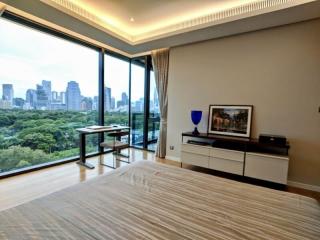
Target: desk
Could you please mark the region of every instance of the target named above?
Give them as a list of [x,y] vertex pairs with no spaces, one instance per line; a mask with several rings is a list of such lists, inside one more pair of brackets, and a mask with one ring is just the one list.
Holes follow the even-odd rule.
[[79,136],[80,160],[76,163],[82,166],[86,167],[90,169],[94,169],[94,166],[88,163],[86,163],[86,135],[93,134],[108,132],[116,132],[124,130],[129,130],[130,128],[131,127],[121,126],[106,126],[103,128],[93,129],[86,127],[88,128],[83,128],[75,129],[79,132]]

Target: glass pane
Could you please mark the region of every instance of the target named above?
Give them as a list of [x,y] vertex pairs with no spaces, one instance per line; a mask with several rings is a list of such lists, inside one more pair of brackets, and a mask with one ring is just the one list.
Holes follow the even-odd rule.
[[136,64],[132,64],[131,71],[131,145],[138,147],[143,147],[143,136],[144,116],[144,91],[145,85],[144,67]]
[[154,72],[150,70],[150,82],[149,103],[149,108],[148,129],[148,149],[151,150],[155,150],[157,141],[159,134],[160,119],[159,104],[158,97],[155,80]]
[[[15,23],[4,19],[0,19],[0,97],[0,172],[12,170],[71,157],[75,157],[79,155],[77,128],[89,125],[96,125],[98,121],[98,52],[88,48]],[[87,144],[87,153],[97,151],[97,136],[89,136]]]
[[[105,125],[122,125],[129,126],[129,72],[130,62],[126,61],[120,59],[109,55],[105,55],[105,74],[104,103],[104,107],[105,111],[104,116]],[[109,140],[113,138],[108,138],[107,134],[105,134],[105,140]],[[129,141],[123,137],[122,137],[121,141]]]
[[128,126],[129,122],[129,62],[105,54],[105,98],[104,102],[105,114],[105,124],[108,125],[119,124]]

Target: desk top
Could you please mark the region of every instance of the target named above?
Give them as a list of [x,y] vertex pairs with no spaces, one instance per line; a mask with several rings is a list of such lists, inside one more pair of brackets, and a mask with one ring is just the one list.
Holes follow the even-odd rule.
[[81,128],[75,129],[80,133],[93,133],[110,132],[116,131],[127,130],[131,128],[127,126],[121,126],[113,125],[111,126],[103,126],[95,128],[85,127],[86,128]]

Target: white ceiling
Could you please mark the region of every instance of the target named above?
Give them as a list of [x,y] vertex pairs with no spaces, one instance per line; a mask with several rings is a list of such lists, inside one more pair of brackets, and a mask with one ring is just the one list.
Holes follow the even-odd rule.
[[[106,23],[117,29],[119,29],[133,36],[156,30],[160,28],[167,27],[173,24],[179,23],[205,15],[220,11],[247,3],[257,1],[255,0],[68,0],[78,6],[97,16]],[[129,21],[132,17],[135,21]]]
[[132,45],[135,45],[187,32],[237,20],[272,12],[315,1],[316,0],[41,0],[41,1],[66,13],[98,28]]
[[[320,0],[30,0],[26,1],[8,0],[0,0],[4,4],[7,11],[14,13],[76,37],[90,43],[119,53],[131,57],[146,54],[151,50],[170,47],[234,35],[313,19],[320,18]],[[134,17],[134,21],[129,20]]]

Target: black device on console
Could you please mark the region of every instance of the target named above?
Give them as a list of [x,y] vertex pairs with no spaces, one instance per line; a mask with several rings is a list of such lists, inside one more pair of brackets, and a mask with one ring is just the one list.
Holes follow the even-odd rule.
[[287,140],[285,136],[276,135],[268,134],[260,134],[259,137],[259,141],[260,143],[277,144],[275,145],[285,146],[287,142]]

